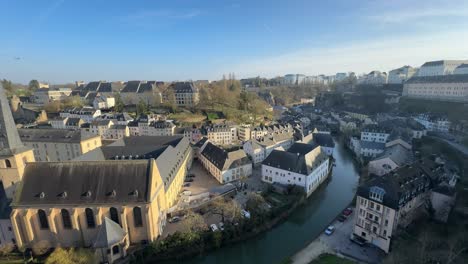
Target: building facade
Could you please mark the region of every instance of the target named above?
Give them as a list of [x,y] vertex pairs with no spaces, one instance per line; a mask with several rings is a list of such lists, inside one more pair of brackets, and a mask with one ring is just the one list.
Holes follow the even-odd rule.
[[418,69],[410,66],[403,66],[403,67],[395,69],[390,71],[388,77],[388,82],[386,83],[393,84],[402,84],[415,75]]
[[453,74],[456,68],[462,64],[467,63],[468,63],[468,60],[441,60],[437,61],[432,61],[424,63],[420,68],[418,72],[417,76],[425,77],[426,76],[435,76],[448,75]]
[[452,74],[450,75],[436,76],[414,77],[410,79],[404,84],[403,91],[403,96],[411,98],[442,101],[453,102],[468,102],[468,74]]

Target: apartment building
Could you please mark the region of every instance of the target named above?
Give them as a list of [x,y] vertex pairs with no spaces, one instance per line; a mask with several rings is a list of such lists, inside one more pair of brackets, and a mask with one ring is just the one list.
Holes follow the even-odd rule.
[[170,84],[168,88],[169,89],[173,92],[176,105],[180,107],[193,107],[197,105],[199,101],[199,90],[194,83],[190,82],[176,82],[171,84]]
[[373,71],[368,74],[363,75],[358,78],[358,84],[371,85],[382,85],[387,83],[387,74],[384,72],[377,71]]
[[390,71],[388,77],[388,84],[401,84],[405,82],[412,77],[417,73],[418,69],[407,65]]
[[148,124],[146,123],[139,123],[139,127],[141,127],[140,134],[140,135],[147,136],[173,136],[175,132],[176,126],[170,121],[153,121]]
[[390,136],[390,132],[387,128],[376,125],[367,125],[362,129],[361,134],[361,141],[369,141],[373,142],[386,143],[389,136]]
[[413,118],[414,120],[426,128],[427,131],[436,132],[448,132],[450,128],[451,124],[451,122],[446,118],[448,117],[427,113],[429,114],[421,114],[414,117]]
[[422,77],[433,76],[450,75],[454,73],[455,69],[462,64],[468,63],[468,60],[440,60],[438,61],[432,61],[424,63],[420,68],[417,75]]
[[18,132],[21,139],[25,146],[33,149],[33,153],[36,161],[65,161],[73,159],[101,146],[101,139],[99,136],[87,134],[82,134],[80,130],[48,129],[18,129]]
[[294,138],[292,133],[288,133],[284,132],[285,133],[276,133],[272,135],[267,135],[260,138],[256,138],[248,140],[243,144],[243,148],[246,154],[250,156],[254,164],[258,164],[262,162],[266,158],[267,158],[274,149],[280,149],[285,150],[289,149],[294,142]]
[[70,88],[61,88],[53,89],[45,88],[41,88],[37,90],[36,90],[33,95],[33,102],[34,102],[38,104],[46,104],[50,102],[57,101],[61,101],[67,98],[71,95],[72,91]]
[[114,107],[115,105],[115,97],[112,95],[97,94],[93,101],[93,105],[94,109],[101,109],[99,110],[105,109],[109,109]]
[[110,140],[115,140],[130,136],[130,131],[128,126],[127,125],[123,125],[116,124],[112,125],[104,132],[103,139]]
[[238,180],[244,177],[249,177],[252,173],[252,163],[243,150],[227,151],[213,144],[208,139],[200,149],[200,153],[198,156],[201,163],[204,167],[216,180],[222,184]]
[[205,126],[206,133],[208,140],[214,144],[219,145],[230,145],[236,140],[237,136],[237,131],[235,127],[224,124],[217,124],[219,125],[214,125],[206,127]]
[[81,128],[81,126],[86,122],[80,118],[61,117],[57,117],[57,118],[49,120],[49,124],[53,127],[51,128],[60,129],[73,129],[77,130]]
[[450,74],[452,75],[432,76],[414,77],[408,80],[404,85],[402,95],[405,97],[421,99],[454,102],[468,102],[468,74]]
[[358,187],[353,232],[353,237],[376,246],[388,253],[391,247],[391,240],[395,235],[400,227],[406,227],[417,217],[419,213],[425,210],[426,202],[430,197],[430,190],[440,182],[440,178],[442,171],[440,165],[429,159],[424,159],[412,164],[400,168],[383,176],[373,178],[368,182]]

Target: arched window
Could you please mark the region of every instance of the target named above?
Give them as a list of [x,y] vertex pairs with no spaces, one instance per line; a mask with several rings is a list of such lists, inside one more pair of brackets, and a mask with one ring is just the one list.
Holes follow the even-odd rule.
[[112,220],[118,224],[120,224],[119,220],[118,213],[117,209],[113,207],[111,207],[110,210],[110,216],[111,220]]
[[38,216],[41,230],[42,229],[49,229],[49,225],[48,221],[47,216],[44,210],[40,209],[38,211]]
[[6,168],[11,168],[12,167],[11,163],[9,159],[6,159],[5,162]]
[[95,223],[95,219],[93,210],[89,208],[86,208],[85,211],[86,219],[88,228],[95,228],[96,224]]
[[72,225],[70,215],[68,211],[69,210],[63,209],[61,211],[62,220],[64,229],[72,229]]
[[135,207],[133,208],[133,212],[134,226],[137,227],[141,227],[143,226],[143,222],[142,218],[141,209],[140,207]]
[[120,250],[118,245],[116,245],[112,247],[112,254],[114,255],[119,254],[119,252]]

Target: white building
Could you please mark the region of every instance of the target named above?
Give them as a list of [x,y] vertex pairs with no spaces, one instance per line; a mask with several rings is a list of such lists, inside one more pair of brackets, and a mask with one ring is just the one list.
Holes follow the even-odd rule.
[[378,126],[379,125],[368,125],[363,128],[361,132],[361,141],[368,141],[375,142],[386,143],[389,136],[390,136],[390,132],[386,129]]
[[321,146],[322,149],[327,155],[332,156],[334,151],[335,145],[335,144],[332,137],[330,133],[313,133],[312,135],[312,139],[314,143],[320,146]]
[[93,105],[94,109],[109,109],[115,106],[115,100],[114,96],[110,95],[108,95],[98,94],[95,98],[93,102]]
[[404,84],[403,91],[403,96],[413,98],[444,101],[455,102],[468,102],[468,74],[453,74],[451,75],[435,76],[415,77],[411,78]]
[[421,114],[419,115],[414,117],[414,120],[424,126],[427,130],[427,131],[442,132],[448,132],[451,125],[451,122],[445,117],[435,115],[427,114]]
[[440,60],[438,61],[432,61],[424,63],[420,68],[417,75],[422,77],[427,76],[433,76],[448,75],[453,74],[456,68],[462,64],[467,63],[468,63],[468,60]]
[[121,139],[125,137],[129,137],[130,135],[129,127],[127,125],[123,125],[116,124],[112,125],[104,132],[103,139],[110,140],[116,140]]
[[204,167],[216,180],[222,184],[238,180],[245,177],[249,177],[252,173],[252,163],[243,150],[238,150],[229,152],[215,145],[208,141],[207,140],[201,148],[198,156],[200,161]]
[[388,77],[388,83],[391,84],[401,84],[412,77],[417,72],[417,68],[414,68],[410,66],[404,66],[390,71]]
[[206,127],[206,133],[209,141],[217,145],[230,145],[236,140],[237,136],[237,131],[235,127],[223,124],[218,124],[220,125],[213,125],[210,127]]
[[279,134],[275,134],[271,136],[265,136],[261,138],[256,138],[246,141],[243,146],[244,151],[251,157],[254,164],[261,163],[265,158],[269,156],[271,152],[275,149],[279,149],[286,150],[294,143],[294,139],[292,133],[281,133]]
[[91,107],[84,107],[82,108],[70,108],[66,109],[61,112],[60,111],[60,116],[63,117],[80,118],[84,120],[85,122],[90,123],[97,117],[101,115],[101,111],[98,109],[94,109]]
[[104,138],[107,132],[107,130],[115,123],[111,120],[102,120],[100,121],[94,121],[88,125],[84,124],[81,129],[85,134],[90,133],[95,135],[99,135],[100,137]]
[[57,101],[61,101],[67,98],[72,94],[72,90],[69,88],[62,88],[54,89],[44,88],[40,88],[34,92],[33,99],[34,102],[40,104],[46,104],[50,102]]
[[468,74],[468,63],[465,63],[460,65],[454,70],[454,74]]
[[377,85],[382,85],[387,83],[387,75],[384,71],[383,73],[379,71],[373,71],[368,74],[363,75],[358,78],[358,84]]
[[170,136],[174,135],[175,129],[176,127],[172,122],[168,121],[153,121],[148,124],[144,122],[142,122],[138,123],[140,130],[140,135],[147,136]]
[[320,146],[300,143],[295,143],[290,147],[288,151],[273,150],[269,156],[262,162],[262,181],[269,183],[277,183],[283,185],[292,185],[301,186],[307,195],[308,198],[329,175],[329,157],[323,151]]

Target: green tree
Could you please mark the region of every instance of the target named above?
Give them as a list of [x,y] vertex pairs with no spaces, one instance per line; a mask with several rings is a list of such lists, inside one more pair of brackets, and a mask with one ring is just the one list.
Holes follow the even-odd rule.
[[35,91],[35,90],[39,89],[39,81],[34,79],[30,81],[28,87],[31,91]]
[[148,113],[149,109],[149,107],[147,103],[146,104],[143,100],[139,100],[141,101],[137,104],[136,109],[137,116],[141,116],[140,115]]
[[114,110],[117,112],[123,112],[125,106],[122,100],[120,95],[118,93],[115,97],[115,103]]
[[198,214],[191,211],[190,212],[186,214],[185,218],[182,223],[183,228],[185,233],[186,232],[201,232],[207,229],[207,226],[202,216]]
[[85,249],[76,249],[72,248],[70,249],[56,248],[52,254],[46,259],[45,264],[82,264],[95,263],[96,261],[95,256],[91,250]]

